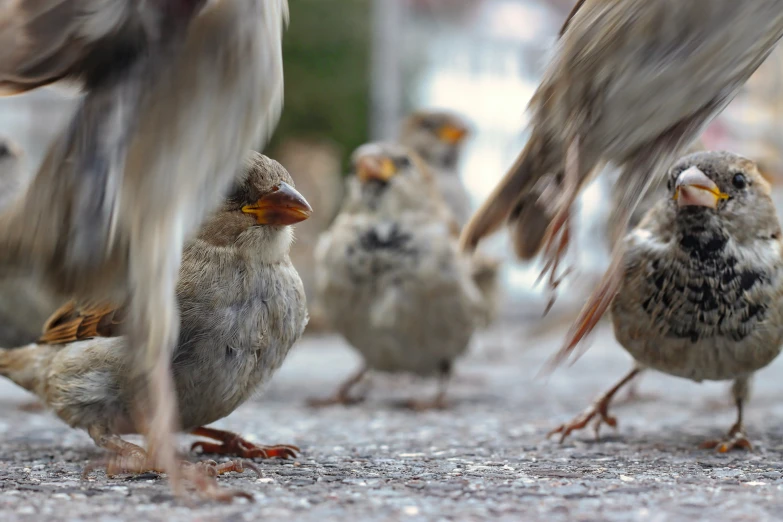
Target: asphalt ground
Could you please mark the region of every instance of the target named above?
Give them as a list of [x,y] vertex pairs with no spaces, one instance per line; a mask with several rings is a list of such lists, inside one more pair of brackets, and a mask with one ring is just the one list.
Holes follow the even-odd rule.
[[[356,355],[336,336],[307,337],[296,349],[264,392],[216,425],[263,443],[296,443],[303,451],[298,459],[258,461],[262,477],[249,472],[220,477],[221,486],[249,492],[255,501],[238,500],[228,504],[172,498],[165,479],[153,474],[108,478],[100,471],[81,481],[82,468],[102,455],[85,433],[71,429],[49,413],[25,409],[32,397],[9,383],[0,382],[0,520],[314,520],[568,520],[778,520],[783,510],[783,385],[783,364],[779,361],[758,374],[745,423],[755,451],[720,454],[698,448],[702,440],[721,436],[735,421],[726,383],[700,384],[652,373],[640,380],[640,400],[617,406],[618,430],[604,429],[598,442],[590,429],[561,444],[545,435],[557,423],[568,420],[630,368],[630,359],[615,343],[606,325],[599,331],[589,352],[573,366],[561,369],[544,379],[536,376],[563,336],[559,330],[535,338],[527,327],[510,324],[479,335],[469,356],[459,361],[449,395],[450,409],[417,413],[401,408],[404,399],[434,394],[435,382],[388,376],[373,377],[366,401],[356,406],[314,410],[305,405],[307,397],[327,395],[360,364]],[[182,446],[186,449],[193,438],[183,435]]]

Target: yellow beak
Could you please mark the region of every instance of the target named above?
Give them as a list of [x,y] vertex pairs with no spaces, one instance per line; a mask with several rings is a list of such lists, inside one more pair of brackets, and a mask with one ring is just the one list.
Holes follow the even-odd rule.
[[384,182],[388,182],[397,172],[397,168],[392,160],[386,157],[371,155],[367,155],[360,157],[357,161],[357,176],[361,182],[366,182],[372,180],[376,180]]
[[708,177],[702,171],[695,167],[690,167],[681,173],[677,178],[675,192],[673,198],[678,202],[678,207],[693,206],[700,206],[712,208],[716,208],[721,200],[729,199],[729,195],[721,192],[718,186]]
[[256,216],[258,224],[267,225],[291,225],[306,220],[312,215],[313,209],[301,194],[287,183],[281,182],[273,191],[263,196],[256,202],[242,207],[242,212]]
[[438,136],[440,140],[451,145],[459,144],[467,135],[467,130],[457,126],[447,124],[441,127],[438,131]]

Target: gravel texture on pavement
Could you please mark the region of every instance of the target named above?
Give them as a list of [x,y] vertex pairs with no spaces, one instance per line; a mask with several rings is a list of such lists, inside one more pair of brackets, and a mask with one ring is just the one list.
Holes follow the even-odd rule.
[[[259,461],[262,478],[250,472],[220,477],[220,485],[250,492],[256,501],[221,504],[172,497],[164,479],[155,475],[108,477],[97,471],[86,481],[79,480],[83,465],[102,456],[85,433],[68,428],[51,414],[27,409],[31,397],[8,382],[0,385],[0,520],[305,520],[529,520],[777,520],[783,511],[783,388],[783,361],[758,374],[745,423],[755,451],[721,454],[697,448],[702,439],[721,436],[735,421],[726,383],[700,384],[652,373],[640,380],[641,400],[612,409],[619,419],[618,430],[604,429],[598,442],[590,429],[561,444],[544,436],[555,424],[568,420],[631,367],[629,358],[615,343],[607,324],[596,334],[592,349],[573,366],[560,369],[548,377],[536,376],[563,337],[561,331],[534,338],[526,328],[508,325],[478,336],[471,354],[459,362],[450,391],[450,410],[414,413],[399,407],[403,399],[434,393],[435,383],[400,377],[376,376],[365,402],[352,407],[307,408],[306,398],[330,394],[343,377],[356,369],[360,361],[338,336],[307,337],[297,348],[264,393],[215,426],[240,432],[251,440],[267,443],[294,443],[304,450],[299,459]],[[193,440],[183,436],[183,449]]]

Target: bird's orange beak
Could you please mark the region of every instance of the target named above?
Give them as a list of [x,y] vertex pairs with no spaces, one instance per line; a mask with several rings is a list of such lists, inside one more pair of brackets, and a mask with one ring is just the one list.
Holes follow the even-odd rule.
[[372,180],[387,182],[397,173],[397,169],[393,161],[389,158],[381,156],[368,154],[360,157],[357,161],[357,177],[362,183]]
[[719,188],[709,177],[696,167],[690,167],[681,173],[677,178],[675,192],[673,198],[678,202],[678,207],[693,206],[701,206],[716,209],[720,201],[729,198],[728,194],[721,192]]
[[468,133],[467,129],[455,125],[447,124],[438,129],[438,136],[440,140],[451,145],[456,145],[464,140]]
[[311,216],[313,209],[302,195],[287,183],[281,182],[273,191],[263,196],[255,203],[242,207],[242,212],[254,215],[258,223],[264,225],[291,225],[306,220]]

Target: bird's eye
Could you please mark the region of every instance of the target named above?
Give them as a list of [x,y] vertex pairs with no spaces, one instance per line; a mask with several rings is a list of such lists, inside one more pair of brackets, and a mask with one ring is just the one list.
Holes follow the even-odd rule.
[[420,124],[421,128],[429,131],[433,131],[437,130],[438,126],[439,125],[435,122],[431,120],[426,119],[422,119],[421,121],[420,119]]
[[410,167],[411,165],[411,161],[409,157],[407,156],[402,156],[398,158],[397,158],[395,162],[398,168],[401,169],[406,169]]
[[667,181],[667,189],[668,191],[672,191],[673,187],[673,179],[674,178],[670,177],[669,178]]
[[747,185],[747,179],[744,174],[738,173],[733,176],[732,182],[733,186],[738,189],[744,189]]

